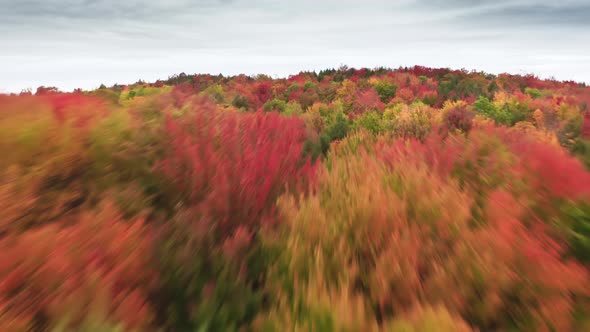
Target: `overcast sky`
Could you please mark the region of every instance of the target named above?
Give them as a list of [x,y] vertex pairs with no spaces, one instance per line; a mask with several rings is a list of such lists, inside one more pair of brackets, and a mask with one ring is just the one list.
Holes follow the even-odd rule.
[[78,87],[86,89],[97,88],[100,84],[131,83],[140,79],[151,81],[177,73],[248,74],[262,73],[283,76],[306,70],[320,69],[345,64],[352,67],[403,66],[419,65],[484,70],[490,72],[533,73],[543,77],[590,82],[590,0],[368,0],[357,1],[347,0],[173,0],[159,1],[137,0],[0,0],[0,92],[15,92],[43,85],[69,90]]

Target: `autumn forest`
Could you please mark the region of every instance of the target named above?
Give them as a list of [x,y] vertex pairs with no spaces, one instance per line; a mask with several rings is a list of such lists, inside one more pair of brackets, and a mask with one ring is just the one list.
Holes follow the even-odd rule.
[[438,332],[471,331],[590,331],[590,85],[519,75],[421,67],[358,69],[343,67],[315,72],[303,72],[282,79],[266,76],[176,75],[164,80],[65,92],[48,86],[16,94],[0,94],[0,187],[0,331],[345,331]]

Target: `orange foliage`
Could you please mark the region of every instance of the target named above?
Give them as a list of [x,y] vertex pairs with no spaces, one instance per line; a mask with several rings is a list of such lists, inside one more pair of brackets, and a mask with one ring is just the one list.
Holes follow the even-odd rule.
[[152,243],[142,221],[131,222],[123,221],[118,213],[114,211],[111,205],[105,205],[101,212],[94,214],[85,213],[75,218],[65,219],[58,223],[31,230],[25,233],[4,238],[0,242],[0,299],[2,314],[0,325],[5,332],[18,326],[29,328],[44,326],[50,327],[69,315],[73,326],[94,310],[106,310],[111,320],[125,323],[127,327],[140,328],[150,326],[153,316],[147,301],[148,292],[157,280],[149,265],[149,254]]

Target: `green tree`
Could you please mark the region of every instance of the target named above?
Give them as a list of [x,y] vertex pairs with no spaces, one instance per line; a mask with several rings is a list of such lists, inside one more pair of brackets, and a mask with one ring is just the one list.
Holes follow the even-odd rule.
[[384,81],[380,81],[375,85],[375,89],[379,95],[380,99],[383,103],[387,103],[388,102],[395,97],[397,90],[398,86],[395,84],[389,83]]

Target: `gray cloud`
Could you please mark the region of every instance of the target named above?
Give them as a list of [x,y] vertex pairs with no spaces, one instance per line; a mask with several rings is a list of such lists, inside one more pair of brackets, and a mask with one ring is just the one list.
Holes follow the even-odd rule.
[[5,0],[1,2],[9,2],[4,6],[3,17],[12,17],[28,19],[31,18],[44,18],[103,19],[108,20],[125,18],[139,19],[159,17],[167,17],[176,15],[188,10],[207,10],[231,3],[231,0],[219,1],[221,0],[199,0],[195,1],[169,0],[165,2],[151,2],[135,0],[122,1],[104,0],[47,0],[43,1],[35,0]]
[[532,72],[543,76],[590,81],[590,37],[586,32],[590,15],[590,4],[583,0],[563,0],[557,3],[546,0],[471,0],[367,0],[363,1],[345,0],[170,0],[164,1],[116,0],[0,0],[0,89],[11,91],[42,85],[56,85],[67,90],[75,87],[92,88],[102,83],[129,82],[140,78],[152,80],[180,72],[265,73],[284,75],[304,69],[318,69],[343,63],[353,66],[392,66],[420,64],[424,65],[474,68],[497,72]]
[[573,3],[557,5],[553,4],[546,4],[541,2],[532,4],[524,3],[516,3],[512,4],[508,3],[492,6],[486,6],[474,7],[472,12],[468,12],[457,17],[462,22],[468,22],[476,24],[486,24],[494,26],[499,26],[504,25],[510,27],[524,26],[545,27],[549,25],[574,26],[586,27],[590,26],[590,3]]

